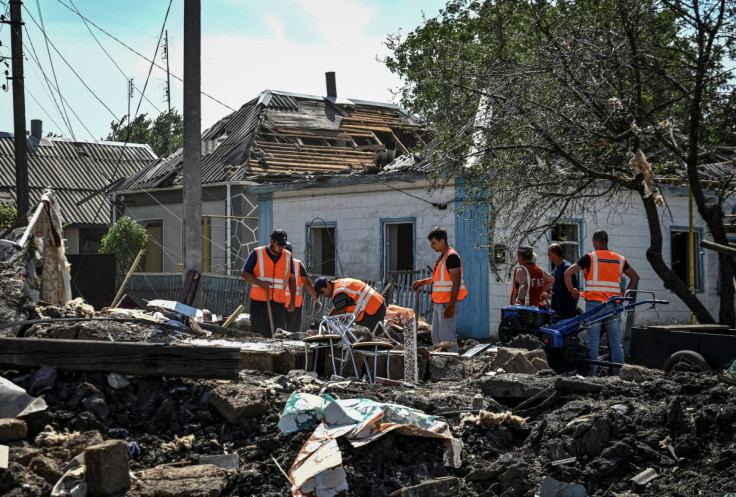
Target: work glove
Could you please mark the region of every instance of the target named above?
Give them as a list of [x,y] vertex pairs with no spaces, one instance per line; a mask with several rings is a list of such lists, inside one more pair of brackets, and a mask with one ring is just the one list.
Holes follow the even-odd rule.
[[319,312],[322,310],[322,305],[320,301],[315,301],[315,309],[318,313]]

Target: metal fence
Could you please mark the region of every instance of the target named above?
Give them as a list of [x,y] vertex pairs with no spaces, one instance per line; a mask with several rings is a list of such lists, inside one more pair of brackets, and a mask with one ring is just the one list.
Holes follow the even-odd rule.
[[[229,315],[242,303],[248,312],[250,300],[250,284],[239,277],[206,273],[200,280],[198,293],[201,297],[201,307],[219,315]],[[183,283],[183,273],[134,273],[125,291],[142,306],[147,301],[157,299],[178,300]],[[387,302],[392,302],[402,307],[415,308],[415,293],[410,286],[416,279],[427,278],[430,273],[426,270],[389,272],[389,282],[375,281],[365,281],[379,292],[385,290],[387,284],[392,284],[387,293]],[[313,299],[305,291],[302,315],[302,330],[312,322],[320,317],[315,311]],[[419,314],[428,321],[431,319],[432,305],[429,286],[424,286],[420,291],[420,303]],[[331,305],[328,298],[319,297],[324,309],[328,309]]]

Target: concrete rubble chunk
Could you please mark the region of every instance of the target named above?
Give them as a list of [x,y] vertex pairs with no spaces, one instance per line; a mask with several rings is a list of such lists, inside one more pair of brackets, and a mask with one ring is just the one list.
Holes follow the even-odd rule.
[[63,473],[61,469],[55,460],[45,456],[39,455],[32,460],[29,465],[30,469],[36,474],[40,476],[51,485],[53,485],[62,477]]
[[646,381],[658,379],[664,376],[664,371],[646,368],[646,367],[628,364],[625,364],[620,370],[619,376],[621,380],[638,382],[638,383]]
[[535,495],[539,497],[586,497],[587,493],[585,487],[579,484],[573,484],[562,482],[550,477],[543,477],[541,486],[539,490]]
[[199,457],[199,465],[211,464],[224,469],[238,469],[239,465],[239,456],[236,454],[219,454],[217,455],[205,455]]
[[27,436],[28,432],[28,428],[26,423],[24,420],[12,418],[2,418],[0,421],[0,443],[21,440]]
[[533,374],[537,372],[537,368],[521,353],[516,354],[500,367],[509,373]]
[[434,382],[443,381],[461,381],[463,378],[463,366],[462,361],[457,357],[447,356],[431,355],[429,363],[429,368],[430,380]]
[[537,357],[533,357],[530,362],[534,366],[537,371],[540,371],[545,369],[549,369],[549,365],[546,359],[544,359]]
[[130,488],[128,449],[126,442],[122,440],[109,440],[102,443],[88,447],[85,452],[86,476],[90,497],[101,496],[99,497],[113,496]]
[[229,423],[235,424],[244,418],[249,418],[258,417],[266,414],[269,409],[269,403],[267,399],[265,390],[256,386],[248,384],[222,384],[211,391],[209,401]]
[[521,374],[505,374],[493,376],[484,376],[479,381],[479,385],[484,395],[496,398],[520,398],[524,399],[529,398],[540,393],[553,385],[554,381],[554,377],[540,377],[535,375]]
[[415,486],[402,488],[401,497],[442,497],[459,494],[459,478],[449,477],[426,482],[425,482]]
[[228,471],[210,464],[177,468],[173,467],[160,466],[144,471],[137,484],[141,497],[155,497],[172,496],[183,497],[217,497],[221,495],[228,482]]

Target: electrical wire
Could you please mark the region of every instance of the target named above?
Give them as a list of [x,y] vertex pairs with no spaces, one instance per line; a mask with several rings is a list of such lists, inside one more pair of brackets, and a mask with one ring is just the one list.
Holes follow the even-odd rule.
[[[44,36],[47,40],[49,44],[53,47],[56,52],[69,68],[82,83],[85,87],[106,110],[112,115],[115,120],[118,120],[118,118],[114,112],[100,98],[89,86],[84,80],[64,57],[53,43],[44,32]],[[23,4],[23,7],[28,15],[34,23],[39,29],[43,31],[40,26],[36,20],[27,8]]]
[[[132,124],[135,120],[140,110],[143,98],[140,98],[136,110],[132,118],[128,124],[128,131],[125,142],[122,148],[114,169],[112,175],[114,179],[117,175],[121,160],[129,142],[132,131]],[[155,60],[164,32],[166,24],[170,11],[173,0],[170,0],[161,29],[157,44],[154,53],[153,59]],[[107,200],[104,194],[101,198],[100,205],[93,221],[93,225],[95,223],[99,215],[104,204]],[[148,74],[141,95],[144,96],[153,68],[153,62],[149,68]]]
[[[37,65],[50,89],[54,89],[53,84],[48,77],[43,68],[33,45],[29,35],[28,39],[31,45],[31,50],[29,53],[24,41],[23,45],[27,53],[31,54],[31,60]],[[87,127],[84,122],[75,111],[63,94],[59,90],[59,96],[62,101],[64,101],[69,109],[92,139],[93,141],[98,142],[93,134]],[[61,111],[57,104],[57,109],[61,115]],[[53,97],[53,91],[50,91],[50,95]],[[61,131],[61,127],[57,126]],[[26,32],[28,34],[27,29]]]
[[[143,59],[162,70],[166,70],[164,67],[156,63],[154,57],[154,60],[149,59],[139,52],[129,46],[113,35],[108,32],[80,13],[71,8],[62,0],[56,0],[61,4],[74,13],[78,15],[100,31]],[[233,108],[203,91],[199,92],[206,97],[236,113],[236,109]],[[172,77],[182,82],[185,81],[176,74],[170,73]]]
[[[82,21],[87,29],[98,45],[118,70],[126,79],[126,82],[129,78],[122,69],[101,43],[89,26],[86,20],[79,12],[76,6],[72,0],[70,2],[74,8],[77,13],[81,17]],[[138,87],[133,84],[133,88],[138,91],[149,104],[155,108],[157,112],[162,113],[162,111],[147,97],[141,91]]]
[[[47,37],[43,19],[39,0],[36,0],[36,3],[39,17],[41,24],[41,30],[44,35],[45,43],[53,77],[59,96],[61,96],[59,83],[55,72],[55,68],[49,47],[48,35]],[[70,132],[73,138],[76,139],[70,120],[63,101],[62,99],[61,103],[61,107],[63,111],[63,115],[62,117],[66,122]]]

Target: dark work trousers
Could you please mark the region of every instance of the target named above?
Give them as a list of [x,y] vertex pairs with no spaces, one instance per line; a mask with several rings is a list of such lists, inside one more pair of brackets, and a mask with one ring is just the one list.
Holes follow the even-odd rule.
[[285,324],[285,330],[291,332],[300,332],[301,330],[302,306],[298,307],[295,307],[295,311],[291,312],[286,311]]
[[355,324],[368,328],[371,333],[374,331],[376,324],[383,321],[385,317],[386,313],[386,308],[385,303],[382,303],[380,307],[376,312],[377,313],[371,315],[364,311],[363,317],[360,321],[356,321]]
[[[258,333],[268,338],[272,337],[268,311],[268,305],[266,301],[262,301],[251,299],[250,309],[251,325],[251,331]],[[274,331],[279,328],[284,329],[285,325],[285,317],[286,311],[283,303],[276,302],[271,300],[271,308],[273,319]]]

